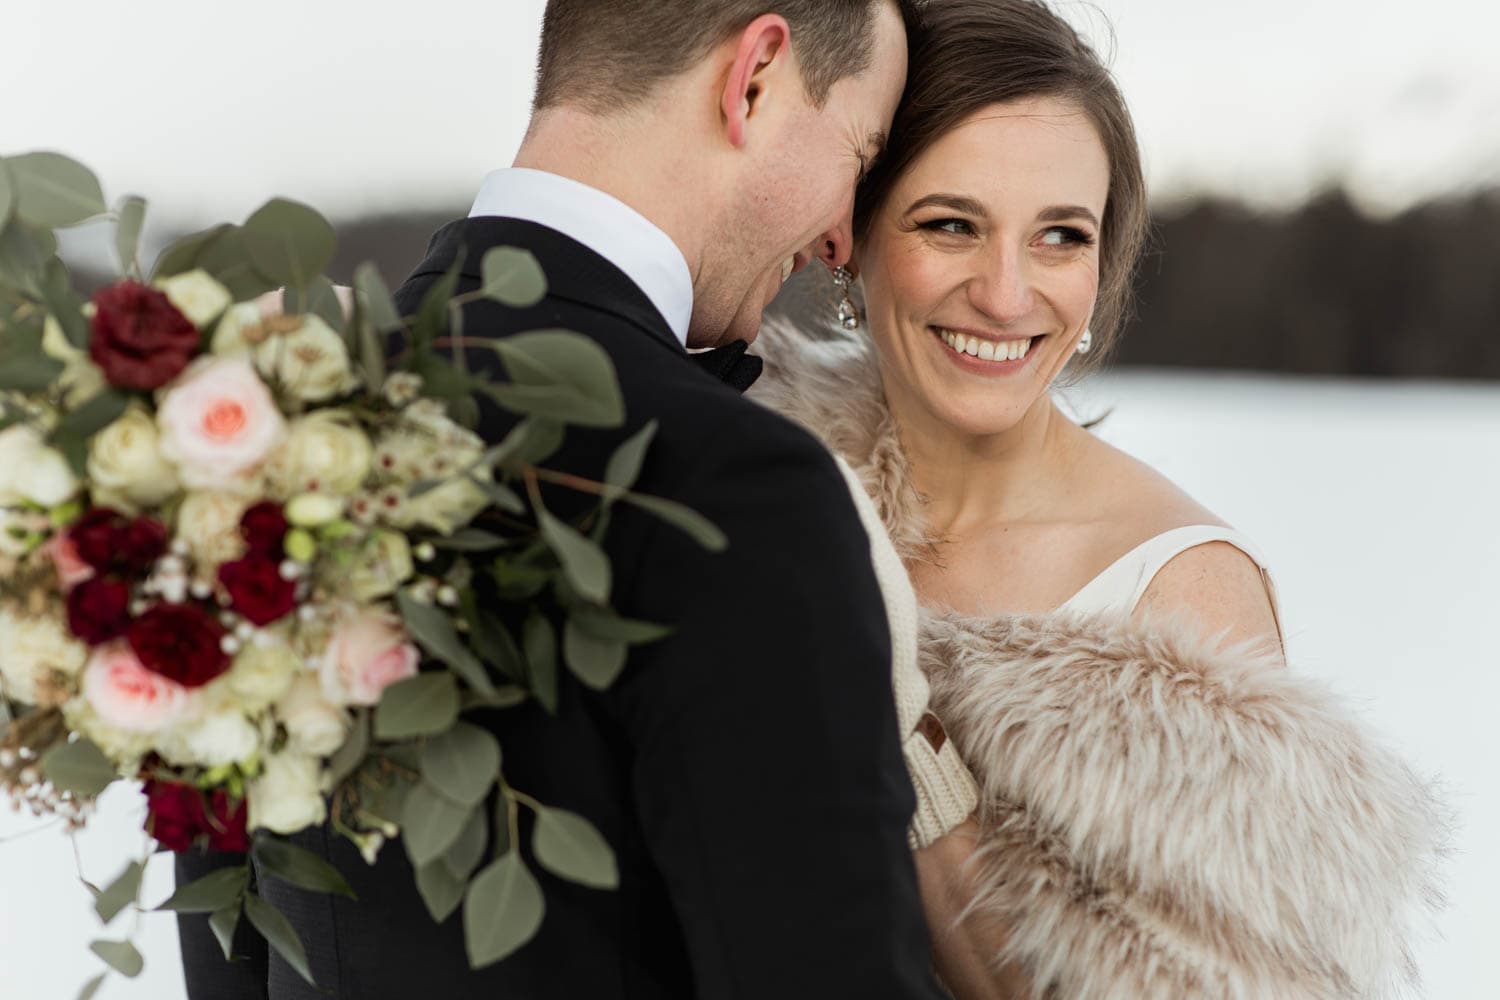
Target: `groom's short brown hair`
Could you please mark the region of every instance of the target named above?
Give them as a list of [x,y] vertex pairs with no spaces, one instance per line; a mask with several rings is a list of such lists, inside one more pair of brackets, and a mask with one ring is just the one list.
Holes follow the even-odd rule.
[[539,58],[535,109],[540,110],[559,103],[575,103],[601,114],[626,107],[645,99],[659,82],[677,75],[763,14],[779,14],[787,20],[808,94],[816,106],[821,106],[835,82],[868,69],[872,55],[876,12],[883,4],[894,3],[909,20],[915,0],[549,0],[545,10]]

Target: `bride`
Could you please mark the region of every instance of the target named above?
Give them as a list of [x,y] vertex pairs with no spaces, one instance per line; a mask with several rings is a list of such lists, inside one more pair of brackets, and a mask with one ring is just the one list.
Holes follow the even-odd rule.
[[853,466],[882,513],[928,615],[922,647],[936,710],[983,789],[976,818],[917,856],[940,974],[959,998],[1022,995],[1092,998],[1387,996],[1412,977],[1408,921],[1434,894],[1431,869],[1441,836],[1427,788],[1314,686],[1287,670],[1272,576],[1255,545],[1156,472],[1081,428],[1055,403],[1053,387],[1096,368],[1118,337],[1148,225],[1144,181],[1131,119],[1115,84],[1092,50],[1045,5],[1027,0],[947,0],[931,4],[912,38],[911,76],[886,157],[863,184],[854,216],[862,319],[844,274],[834,273],[842,299],[832,331],[819,319],[768,323],[757,345],[768,366],[752,395],[806,425]]

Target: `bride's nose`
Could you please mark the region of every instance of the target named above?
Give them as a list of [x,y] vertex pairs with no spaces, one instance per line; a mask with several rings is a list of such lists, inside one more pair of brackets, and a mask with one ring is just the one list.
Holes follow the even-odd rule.
[[999,323],[1008,323],[1026,316],[1035,306],[1035,293],[1025,256],[1012,250],[998,249],[994,253],[978,255],[974,262],[974,271],[968,283],[968,296],[972,305],[983,314]]

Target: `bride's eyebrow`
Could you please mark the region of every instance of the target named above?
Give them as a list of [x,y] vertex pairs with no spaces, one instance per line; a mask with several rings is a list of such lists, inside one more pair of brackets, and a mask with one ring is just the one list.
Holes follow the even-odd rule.
[[913,203],[906,212],[910,213],[928,207],[942,207],[979,218],[986,218],[988,214],[984,206],[977,200],[963,195],[937,193],[924,196]]

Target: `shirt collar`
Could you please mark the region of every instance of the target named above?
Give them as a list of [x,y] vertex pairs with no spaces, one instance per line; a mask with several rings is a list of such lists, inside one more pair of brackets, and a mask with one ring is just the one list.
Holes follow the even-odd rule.
[[593,250],[621,270],[646,295],[685,348],[693,307],[693,284],[688,264],[680,249],[664,231],[622,201],[595,188],[553,173],[526,168],[508,168],[494,171],[485,178],[469,217],[494,216],[530,221],[548,227]]

